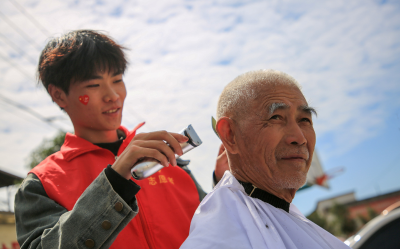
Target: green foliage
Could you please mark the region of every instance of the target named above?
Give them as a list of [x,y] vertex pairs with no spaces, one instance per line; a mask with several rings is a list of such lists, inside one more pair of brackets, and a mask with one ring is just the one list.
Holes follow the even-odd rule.
[[366,217],[359,214],[358,214],[357,218],[359,221],[361,225],[362,226],[366,224],[370,219],[369,219]]
[[18,186],[22,183],[23,179],[19,180],[14,180],[13,184],[17,186]]
[[331,224],[336,228],[334,234],[334,235],[339,236],[345,235],[346,237],[350,234],[354,233],[356,230],[356,225],[355,221],[349,218],[349,213],[347,207],[341,204],[336,204],[331,207],[330,212],[332,214],[335,216],[335,220]]
[[375,211],[375,210],[370,207],[368,207],[367,210],[368,215],[366,216],[358,215],[357,220],[358,218],[359,222],[361,225],[362,226],[364,225],[374,218],[380,214]]
[[66,133],[60,131],[53,139],[46,139],[33,151],[31,153],[28,160],[28,168],[32,168],[36,166],[47,157],[52,154],[60,150],[60,149],[64,142],[65,136]]
[[331,223],[325,218],[327,217],[322,217],[316,212],[318,211],[314,211],[314,212],[307,216],[308,219],[316,224],[327,231],[332,234],[335,234],[335,230]]
[[346,206],[336,203],[326,212],[326,217],[322,217],[315,211],[306,217],[310,220],[327,231],[331,233],[336,236],[342,236],[347,237],[351,234],[355,232],[357,228],[354,220],[350,219],[348,210]]
[[368,207],[367,210],[369,218],[369,220],[371,220],[379,215],[379,213],[378,213],[373,209],[370,207]]
[[318,214],[317,211],[315,211],[306,217],[308,218],[308,219],[326,230],[327,230],[327,223],[326,219],[325,219]]

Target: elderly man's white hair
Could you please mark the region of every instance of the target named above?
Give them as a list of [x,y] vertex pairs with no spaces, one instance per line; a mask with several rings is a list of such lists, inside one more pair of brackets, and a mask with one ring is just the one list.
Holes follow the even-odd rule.
[[287,85],[294,86],[301,90],[300,84],[292,77],[285,73],[279,71],[268,69],[251,71],[238,76],[225,87],[219,98],[217,109],[217,119],[218,119],[224,116],[232,116],[241,117],[241,115],[247,108],[249,103],[258,97],[259,92],[258,90],[266,85]]

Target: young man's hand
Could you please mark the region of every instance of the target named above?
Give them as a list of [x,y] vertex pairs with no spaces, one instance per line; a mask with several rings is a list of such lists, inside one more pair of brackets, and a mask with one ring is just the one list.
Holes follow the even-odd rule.
[[154,132],[137,134],[132,140],[127,147],[116,160],[112,167],[119,174],[129,180],[131,176],[131,168],[140,161],[141,162],[147,160],[156,160],[161,163],[164,167],[168,167],[170,165],[176,166],[175,154],[182,155],[183,153],[179,144],[188,141],[187,137],[181,134],[162,131],[158,131]]

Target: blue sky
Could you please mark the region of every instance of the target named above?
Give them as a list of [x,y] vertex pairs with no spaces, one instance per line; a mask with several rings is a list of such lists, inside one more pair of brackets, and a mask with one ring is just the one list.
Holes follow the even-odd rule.
[[[354,190],[359,199],[390,191],[400,189],[400,182],[396,179],[400,174],[400,146],[397,142],[400,134],[400,8],[398,1],[245,1],[143,1],[100,1],[16,0],[53,36],[75,29],[90,29],[103,30],[130,49],[127,53],[130,63],[125,79],[128,91],[124,112],[123,124],[129,128],[144,120],[148,123],[141,131],[160,130],[178,131],[191,122],[205,143],[186,156],[192,160],[191,168],[206,190],[211,190],[211,176],[219,143],[210,126],[210,116],[215,114],[217,99],[224,86],[238,75],[250,70],[269,68],[284,71],[298,80],[309,103],[317,109],[319,114],[315,122],[318,154],[326,170],[344,166],[346,172],[330,181],[331,190],[315,187],[298,194],[293,202],[307,215],[314,209],[317,201]],[[37,87],[34,81],[36,64],[26,56],[37,60],[40,50],[36,47],[44,47],[48,38],[13,5],[11,0],[0,2],[1,12],[38,45],[31,45],[0,17],[0,55],[8,60],[0,59],[0,93],[31,108],[46,117],[64,117],[54,123],[66,129],[73,129],[68,119],[50,100],[43,88]],[[43,139],[53,137],[57,130],[1,101],[0,144],[1,168],[22,175],[27,174],[26,159],[29,154]],[[22,55],[5,41],[5,36],[26,55]],[[9,62],[19,66],[14,68]]]

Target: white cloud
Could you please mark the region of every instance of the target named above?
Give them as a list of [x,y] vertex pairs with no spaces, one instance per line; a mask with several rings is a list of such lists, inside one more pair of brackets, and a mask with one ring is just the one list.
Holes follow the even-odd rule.
[[[186,157],[192,159],[192,169],[207,190],[211,184],[211,174],[219,142],[210,125],[210,116],[214,115],[218,96],[225,84],[242,72],[262,68],[272,68],[288,72],[302,83],[305,95],[320,113],[315,125],[326,158],[339,155],[358,145],[366,139],[377,135],[384,126],[385,119],[400,103],[396,95],[400,93],[399,82],[400,32],[398,28],[400,23],[399,6],[395,3],[380,5],[374,1],[304,1],[300,4],[293,1],[219,1],[215,3],[211,1],[101,1],[51,1],[18,0],[32,15],[53,34],[60,34],[70,30],[86,28],[104,30],[130,49],[128,53],[131,64],[125,78],[129,92],[124,111],[124,123],[131,128],[144,117],[149,125],[142,130],[163,129],[178,131],[191,122],[205,143]],[[1,140],[0,145],[4,166],[24,172],[24,158],[45,137],[51,137],[56,132],[45,124],[1,102]],[[64,115],[51,102],[44,90],[35,88],[33,83],[4,61],[0,60],[1,93],[29,106],[46,117]],[[0,10],[43,47],[47,38],[7,1],[1,1]],[[11,39],[30,56],[38,58],[40,52],[28,44],[5,23],[0,21],[0,32]],[[15,56],[11,60],[34,77],[36,65],[17,55],[7,44],[0,40],[0,54]],[[58,122],[66,128],[70,125]],[[112,15],[121,12],[120,16]]]

